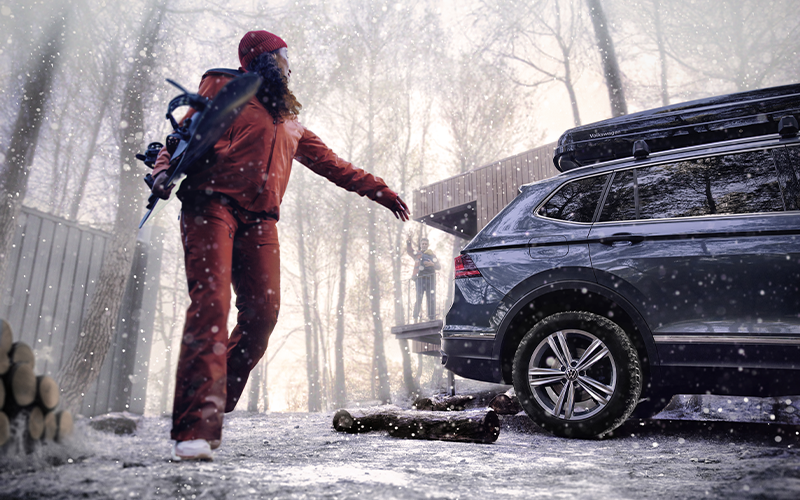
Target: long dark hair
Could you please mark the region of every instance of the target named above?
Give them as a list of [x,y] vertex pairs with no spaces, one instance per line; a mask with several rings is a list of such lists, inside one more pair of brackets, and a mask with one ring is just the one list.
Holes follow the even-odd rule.
[[247,69],[250,72],[259,74],[263,80],[257,96],[263,106],[274,119],[291,119],[298,115],[302,107],[288,87],[288,82],[281,71],[273,53],[267,52],[259,55],[251,62]]

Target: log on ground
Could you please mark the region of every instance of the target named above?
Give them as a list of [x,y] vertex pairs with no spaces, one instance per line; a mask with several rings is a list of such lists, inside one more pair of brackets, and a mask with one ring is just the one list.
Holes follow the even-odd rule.
[[336,431],[354,434],[374,431],[387,430],[392,423],[395,415],[403,410],[397,406],[389,405],[384,406],[345,410],[341,409],[334,414],[333,421],[333,426]]
[[412,408],[419,410],[434,411],[462,411],[466,409],[474,408],[474,409],[487,407],[490,401],[503,392],[495,390],[491,390],[459,395],[454,395],[440,394],[428,397],[421,397],[416,399]]
[[485,409],[460,412],[446,412],[411,410],[404,410],[394,407],[383,407],[357,410],[338,410],[334,416],[333,427],[339,432],[358,433],[386,430],[392,437],[483,443],[490,443],[496,441],[500,428],[498,415],[492,409]]
[[389,428],[389,434],[394,437],[410,439],[424,439],[450,441],[482,443],[491,443],[497,440],[500,430],[499,417],[492,409],[478,409],[459,412],[439,412],[417,411],[399,415],[393,426]]
[[522,411],[522,408],[517,399],[516,396],[511,396],[507,394],[499,394],[489,403],[489,407],[493,409],[499,415],[515,415]]

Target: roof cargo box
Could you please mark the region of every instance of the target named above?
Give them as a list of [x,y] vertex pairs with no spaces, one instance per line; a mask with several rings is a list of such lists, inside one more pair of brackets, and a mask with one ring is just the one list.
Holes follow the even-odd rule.
[[650,152],[661,151],[728,140],[778,133],[778,123],[783,116],[792,115],[800,121],[800,84],[787,85],[702,99],[644,111],[570,129],[561,136],[555,150],[553,160],[557,169],[562,172],[594,163],[633,156],[633,144],[639,140],[645,140]]

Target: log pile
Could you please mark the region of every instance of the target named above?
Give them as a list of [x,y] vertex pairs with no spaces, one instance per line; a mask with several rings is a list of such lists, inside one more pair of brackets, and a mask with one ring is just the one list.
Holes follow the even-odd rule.
[[350,433],[362,433],[376,431],[386,431],[392,437],[483,443],[492,443],[498,439],[500,428],[500,415],[515,415],[523,411],[512,388],[503,394],[496,391],[487,391],[464,395],[448,395],[444,394],[418,398],[413,404],[411,410],[406,410],[390,405],[367,408],[338,410],[333,416],[333,426],[336,431]]
[[35,358],[33,350],[24,342],[14,342],[11,328],[5,320],[0,319],[0,376],[2,380],[0,387],[0,447],[4,447],[10,440],[12,433],[12,423],[18,423],[23,427],[22,431],[25,449],[30,450],[37,442],[62,441],[73,434],[73,419],[69,410],[57,411],[60,390],[55,380],[46,375],[36,376],[34,372]]
[[390,406],[353,410],[340,410],[335,413],[333,420],[333,428],[339,432],[360,433],[386,430],[390,436],[408,439],[421,439],[481,443],[492,443],[498,439],[500,427],[499,418],[493,410],[487,408],[467,411],[440,411],[406,410]]

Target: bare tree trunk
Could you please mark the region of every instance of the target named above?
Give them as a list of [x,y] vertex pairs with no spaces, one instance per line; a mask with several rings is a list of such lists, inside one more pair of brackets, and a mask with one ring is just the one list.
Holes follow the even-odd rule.
[[251,412],[258,412],[258,404],[260,395],[262,371],[260,366],[253,370],[252,371],[252,375],[249,381],[250,387],[248,398],[248,405],[247,410]]
[[[321,399],[319,379],[319,371],[317,361],[317,345],[312,324],[313,320],[311,310],[310,296],[308,282],[305,240],[305,214],[303,210],[303,203],[298,201],[297,208],[298,240],[298,263],[301,275],[301,285],[306,351],[306,364],[308,388],[308,411],[313,412],[321,411]],[[301,179],[298,191],[302,200],[305,185],[305,181]]]
[[603,71],[607,86],[611,106],[612,116],[616,117],[627,114],[627,107],[623,89],[622,81],[617,59],[607,22],[600,0],[586,0],[594,28],[596,39],[602,62]]
[[[404,253],[403,233],[404,229],[403,225],[397,225],[393,247],[392,267],[394,287],[395,325],[403,325],[405,313],[403,303],[402,257]],[[400,193],[404,192],[407,184],[408,172],[407,166],[411,148],[411,136],[414,122],[412,118],[410,98],[406,92],[403,121],[406,125],[404,131],[405,135],[400,156]],[[404,385],[407,395],[412,396],[418,394],[419,390],[413,376],[409,343],[407,339],[398,339],[401,352]],[[427,128],[427,123],[423,123],[423,132]],[[424,148],[420,155],[424,156]]]
[[663,37],[663,28],[661,20],[661,0],[654,0],[653,4],[654,10],[654,18],[653,20],[655,29],[656,41],[659,55],[660,73],[660,94],[663,107],[669,105],[670,101],[668,89],[667,62],[667,56],[665,43]]
[[346,197],[342,224],[343,228],[339,259],[339,282],[336,311],[337,319],[334,349],[335,358],[334,389],[333,399],[335,407],[341,408],[347,404],[347,397],[344,360],[344,307],[346,295],[347,263],[349,236],[348,228],[350,223],[350,216],[352,204],[350,197]]
[[[384,403],[391,403],[391,394],[387,362],[385,352],[381,311],[380,279],[378,275],[376,259],[377,247],[377,223],[376,206],[368,208],[368,269],[371,309],[374,327],[373,372],[373,384],[377,379],[377,398]],[[375,114],[375,96],[374,79],[369,80],[367,96],[368,100],[367,121],[368,119],[366,162],[368,166],[375,166],[375,132],[374,128]],[[370,58],[368,75],[377,75],[375,55]]]
[[263,370],[262,383],[262,396],[264,412],[269,411],[269,403],[268,380],[268,369],[269,363],[265,358],[262,362],[262,366],[261,369]]
[[89,132],[90,140],[86,155],[81,160],[81,173],[74,196],[72,198],[68,212],[68,218],[76,221],[80,205],[86,189],[88,177],[90,170],[90,164],[97,148],[97,144],[103,119],[109,106],[116,78],[110,78],[106,85],[103,86],[103,91],[100,97],[101,98],[100,107],[97,112],[95,119]]
[[0,170],[3,174],[0,181],[0,280],[5,275],[12,243],[16,228],[16,222],[28,187],[28,176],[37,146],[47,102],[51,94],[53,79],[65,29],[64,15],[58,14],[47,32],[46,42],[41,44],[43,52],[37,55],[28,73],[28,78],[24,85],[22,98],[8,148],[5,154],[5,164]]
[[149,71],[156,62],[152,55],[159,35],[166,5],[154,0],[149,6],[144,18],[134,55],[135,60],[127,76],[122,102],[119,133],[120,159],[118,202],[112,240],[108,242],[96,289],[83,322],[77,345],[60,371],[59,376],[64,407],[76,415],[81,409],[84,391],[96,380],[108,351],[117,321],[126,284],[132,265],[136,240],[136,231],[144,195],[144,185],[137,169],[133,168],[137,161],[134,155],[141,150],[144,131],[143,95],[151,84]]
[[375,368],[374,375],[377,379],[377,398],[384,403],[391,403],[390,385],[387,362],[385,352],[381,312],[380,281],[377,270],[376,255],[377,244],[376,239],[376,208],[370,208],[368,219],[368,271],[369,275],[371,312],[373,317],[374,333],[374,341],[373,360]]

